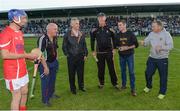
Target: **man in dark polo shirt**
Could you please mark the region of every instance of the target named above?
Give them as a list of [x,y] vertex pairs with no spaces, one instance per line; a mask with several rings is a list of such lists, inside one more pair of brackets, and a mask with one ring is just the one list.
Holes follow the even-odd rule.
[[44,69],[40,63],[39,68],[41,80],[42,98],[42,102],[47,106],[51,106],[50,102],[49,104],[49,99],[52,98],[59,98],[59,96],[55,94],[54,95],[55,89],[56,73],[57,73],[58,67],[59,66],[57,58],[57,51],[58,45],[57,38],[58,26],[54,23],[49,23],[46,28],[47,32],[47,33],[39,38],[37,42],[38,46],[43,53],[46,60],[46,62],[48,66],[49,70],[49,74],[48,75],[44,75],[43,72]]

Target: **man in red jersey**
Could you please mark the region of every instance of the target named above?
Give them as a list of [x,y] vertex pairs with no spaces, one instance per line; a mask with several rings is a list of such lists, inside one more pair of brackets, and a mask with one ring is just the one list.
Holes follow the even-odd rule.
[[[12,97],[11,106],[11,110],[26,110],[26,105],[28,89],[28,81],[29,83],[28,73],[27,71],[25,59],[35,60],[38,56],[34,54],[30,53],[26,53],[24,50],[24,45],[23,34],[21,31],[22,27],[27,24],[27,14],[22,10],[17,9],[13,9],[8,12],[8,18],[10,23],[0,34],[0,46],[1,54],[3,61],[3,69],[4,77],[6,84],[7,89],[11,91]],[[46,72],[48,72],[48,70],[46,67]]]

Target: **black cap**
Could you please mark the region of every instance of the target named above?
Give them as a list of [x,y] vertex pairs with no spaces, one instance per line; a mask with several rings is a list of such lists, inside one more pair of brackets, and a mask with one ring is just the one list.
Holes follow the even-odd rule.
[[106,16],[105,13],[100,12],[97,16],[98,17],[102,16]]

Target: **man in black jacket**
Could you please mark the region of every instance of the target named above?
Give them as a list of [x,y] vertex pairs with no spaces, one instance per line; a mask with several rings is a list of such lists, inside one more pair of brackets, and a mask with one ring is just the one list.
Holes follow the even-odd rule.
[[85,92],[84,85],[84,62],[87,58],[88,52],[85,39],[85,35],[80,31],[79,26],[79,20],[76,18],[72,18],[71,21],[70,26],[71,24],[71,30],[70,30],[66,33],[64,37],[63,44],[62,48],[64,53],[67,57],[68,70],[69,76],[70,89],[72,93],[72,94],[76,94],[75,77],[76,72],[77,72],[78,80],[79,89],[84,92]]
[[127,31],[126,25],[126,21],[125,20],[122,20],[118,21],[119,34],[118,32],[116,35],[117,42],[117,46],[119,50],[119,56],[121,72],[122,81],[122,85],[121,89],[126,89],[126,65],[128,65],[130,80],[131,90],[131,94],[134,96],[136,96],[135,86],[135,82],[134,65],[134,48],[137,48],[138,46],[138,42],[135,36],[132,31]]
[[[105,62],[107,62],[108,67],[110,76],[111,78],[111,82],[114,87],[118,89],[117,80],[117,78],[114,66],[113,55],[115,51],[115,38],[113,30],[107,26],[106,21],[106,17],[104,13],[99,13],[98,16],[98,21],[99,23],[97,27],[92,29],[91,34],[90,32],[91,38],[91,48],[93,56],[96,57],[97,54],[98,63],[97,61],[98,71],[99,84],[98,86],[99,88],[103,88],[104,87],[104,83],[105,67]],[[97,42],[96,46],[96,50],[94,49],[95,45],[95,41]]]

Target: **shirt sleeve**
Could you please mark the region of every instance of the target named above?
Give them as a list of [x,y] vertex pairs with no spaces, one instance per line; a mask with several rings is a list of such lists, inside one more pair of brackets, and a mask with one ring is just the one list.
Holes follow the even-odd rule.
[[151,33],[149,33],[149,34],[144,40],[144,46],[149,46],[150,45],[150,41]]
[[116,49],[116,44],[115,31],[114,30],[110,28],[111,35],[112,39],[112,43],[113,49]]
[[85,35],[83,35],[83,42],[84,52],[84,56],[88,57],[86,56],[88,56],[88,51],[86,42]]
[[115,33],[115,47],[117,50],[120,46],[119,34],[117,33]]
[[68,44],[68,31],[63,38],[62,49],[65,56],[68,56],[68,48],[67,50]]
[[95,37],[96,39],[95,34],[95,30],[97,29],[92,29],[90,33],[90,37],[91,45],[91,51],[94,51],[95,50],[94,46],[95,48]]
[[41,36],[38,40],[37,45],[39,49],[43,52],[45,51],[46,47],[46,41],[45,36]]
[[169,34],[171,33],[167,33],[166,40],[165,41],[165,45],[161,48],[164,50],[170,50],[174,47],[173,44],[173,40],[171,35]]
[[0,49],[3,50],[3,49],[8,50],[10,49],[10,44],[12,43],[11,36],[7,34],[0,34]]
[[133,46],[134,44],[136,49],[139,45],[138,42],[138,41],[135,35],[132,33],[132,39],[133,37],[132,41],[133,39],[132,43],[133,41]]

